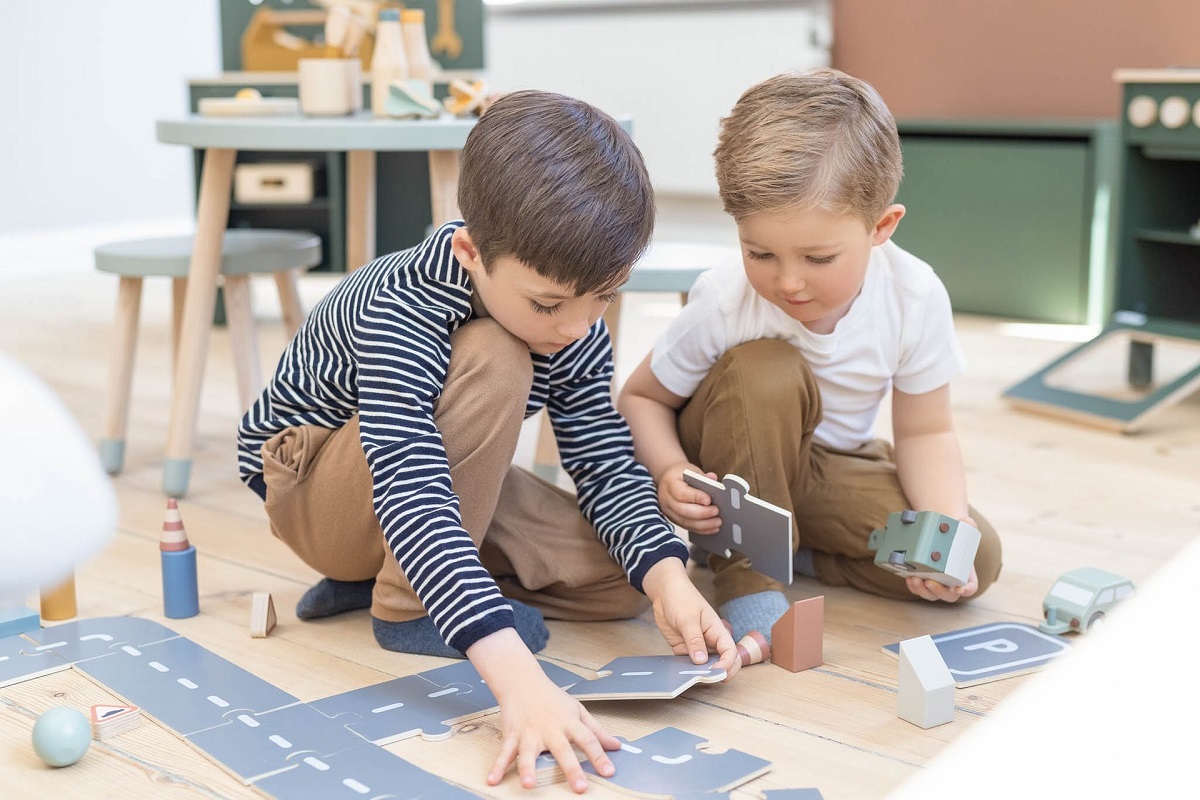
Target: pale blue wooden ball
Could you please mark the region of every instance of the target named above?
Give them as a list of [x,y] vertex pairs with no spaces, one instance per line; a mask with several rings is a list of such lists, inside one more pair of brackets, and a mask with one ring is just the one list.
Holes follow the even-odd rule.
[[72,765],[81,759],[90,746],[92,735],[90,724],[86,716],[78,710],[67,707],[57,707],[48,710],[40,716],[33,727],[32,736],[33,747],[38,756],[47,764],[53,767],[62,767]]

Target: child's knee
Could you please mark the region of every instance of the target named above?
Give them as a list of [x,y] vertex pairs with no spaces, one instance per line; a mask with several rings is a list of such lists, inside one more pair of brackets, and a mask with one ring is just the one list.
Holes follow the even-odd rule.
[[510,401],[524,404],[529,395],[533,380],[533,366],[528,346],[492,319],[482,318],[466,323],[451,335],[451,354],[446,383],[461,376],[467,377],[481,386],[486,386],[490,401],[501,405]]
[[606,598],[605,605],[606,610],[611,613],[610,619],[628,619],[638,617],[648,609],[652,604],[648,597],[627,584],[624,589],[612,593]]
[[714,368],[713,372],[719,375],[721,380],[736,380],[747,399],[756,406],[764,404],[773,409],[779,403],[794,403],[797,396],[797,387],[813,382],[811,369],[803,355],[796,347],[785,341],[774,339],[761,339],[744,343],[732,348],[725,353]]
[[681,435],[685,430],[710,429],[716,419],[718,425],[734,420],[760,418],[762,408],[771,409],[772,419],[796,422],[804,430],[814,429],[821,415],[820,393],[810,367],[798,349],[783,340],[764,339],[744,343],[728,350],[714,366],[681,413]]

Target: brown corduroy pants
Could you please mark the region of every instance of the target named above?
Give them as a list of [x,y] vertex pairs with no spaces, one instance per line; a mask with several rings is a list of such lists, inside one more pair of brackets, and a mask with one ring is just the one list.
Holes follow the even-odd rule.
[[[549,618],[588,621],[627,618],[640,614],[650,602],[630,585],[622,568],[614,561],[580,512],[574,496],[511,464],[532,382],[532,364],[527,347],[489,318],[462,325],[451,337],[451,358],[446,381],[433,418],[443,437],[453,488],[460,500],[462,522],[504,595],[538,608]],[[339,429],[301,426],[281,431],[263,445],[266,509],[272,533],[321,574],[344,582],[376,578],[371,614],[382,620],[401,623],[427,614],[387,545],[372,504],[372,479],[361,444],[357,414]]]
[[[731,473],[745,478],[751,494],[793,512],[793,549],[811,548],[818,581],[831,586],[849,585],[874,594],[897,599],[919,600],[907,590],[903,578],[874,565],[874,554],[866,548],[871,530],[884,527],[889,514],[910,507],[899,483],[890,443],[877,439],[853,451],[834,450],[813,442],[813,433],[822,416],[821,398],[814,375],[800,351],[782,340],[758,340],[732,348],[719,360],[678,415],[678,432],[686,454],[691,461],[721,478]],[[718,605],[736,597],[780,587],[777,582],[751,569],[749,561],[737,554],[730,558],[710,556]],[[1001,544],[994,527],[975,510],[970,509],[982,536],[975,562],[980,596],[998,577],[1001,567]]]

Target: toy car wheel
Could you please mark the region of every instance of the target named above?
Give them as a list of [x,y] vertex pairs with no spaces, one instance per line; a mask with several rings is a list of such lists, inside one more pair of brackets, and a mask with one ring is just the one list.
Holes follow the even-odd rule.
[[1091,632],[1103,628],[1105,615],[1103,612],[1097,612],[1089,619],[1085,633],[1086,632]]

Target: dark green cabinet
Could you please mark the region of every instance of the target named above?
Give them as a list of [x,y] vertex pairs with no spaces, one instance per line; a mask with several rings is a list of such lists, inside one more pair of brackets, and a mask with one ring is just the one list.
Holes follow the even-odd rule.
[[899,123],[906,172],[897,198],[908,210],[895,235],[896,243],[930,263],[946,285],[955,311],[1060,323],[1096,322],[1108,314],[1111,290],[1111,201],[1115,171],[1115,122],[1078,122],[924,121],[910,120]]

